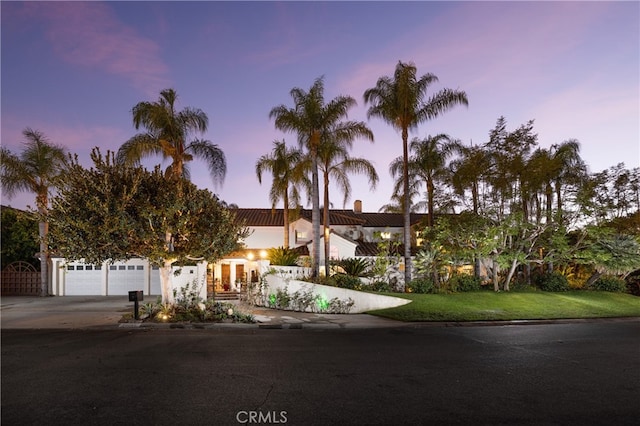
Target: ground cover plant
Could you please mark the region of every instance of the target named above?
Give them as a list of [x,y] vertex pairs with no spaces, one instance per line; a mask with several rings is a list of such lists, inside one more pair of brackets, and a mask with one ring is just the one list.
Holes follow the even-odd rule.
[[474,292],[447,294],[407,294],[390,293],[389,295],[411,299],[412,303],[394,308],[368,312],[371,314],[403,321],[463,321],[508,320],[561,319],[630,317],[640,317],[640,298],[628,294],[604,292],[570,291],[559,293],[536,291],[514,292],[499,292],[480,291]]

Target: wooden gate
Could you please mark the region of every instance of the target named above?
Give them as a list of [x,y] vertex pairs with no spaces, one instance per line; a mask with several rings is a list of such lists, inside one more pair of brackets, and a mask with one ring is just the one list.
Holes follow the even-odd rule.
[[26,262],[18,261],[10,264],[1,271],[1,294],[4,296],[17,295],[26,296],[36,296],[40,295],[40,284],[41,274],[34,266]]

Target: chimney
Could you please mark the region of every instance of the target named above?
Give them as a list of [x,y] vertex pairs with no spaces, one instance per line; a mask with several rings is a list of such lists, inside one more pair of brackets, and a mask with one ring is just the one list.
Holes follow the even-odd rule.
[[354,208],[353,208],[355,213],[362,213],[362,201],[360,200],[355,200],[354,203]]

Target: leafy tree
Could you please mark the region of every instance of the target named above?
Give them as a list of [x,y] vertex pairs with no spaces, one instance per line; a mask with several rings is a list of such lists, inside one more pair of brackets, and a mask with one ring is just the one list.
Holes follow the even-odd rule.
[[8,207],[2,206],[0,209],[1,214],[0,225],[1,229],[0,233],[1,241],[0,245],[1,265],[0,269],[9,264],[16,261],[24,261],[30,263],[35,267],[39,267],[39,263],[34,256],[38,251],[38,224],[37,217],[31,213]]
[[175,180],[166,178],[157,166],[151,173],[140,166],[130,166],[116,162],[112,152],[103,157],[96,147],[91,154],[94,165],[89,169],[82,168],[75,157],[63,178],[59,193],[52,200],[52,208],[50,212],[52,246],[64,257],[70,260],[82,259],[88,263],[124,260],[134,257],[141,257],[160,267],[163,303],[173,303],[171,280],[171,268],[173,264],[199,260],[214,262],[224,255],[238,248],[238,241],[248,235],[243,226],[235,221],[233,212],[223,207],[217,198],[207,190],[202,190],[186,180],[180,181],[181,190],[179,195]]
[[309,187],[310,183],[305,173],[304,155],[301,151],[287,147],[284,141],[274,141],[271,154],[261,156],[257,161],[255,168],[258,181],[262,184],[262,175],[264,171],[270,171],[273,177],[273,181],[269,195],[273,210],[277,202],[281,199],[283,200],[284,232],[284,247],[289,248],[289,208],[297,206],[300,199],[299,186]]
[[486,180],[487,174],[491,167],[491,158],[487,150],[481,147],[480,146],[460,146],[459,151],[460,157],[453,160],[450,164],[450,168],[452,171],[451,182],[455,193],[464,199],[466,189],[471,191],[472,212],[478,215],[481,211],[481,205],[484,206],[483,198],[485,194],[481,190],[482,183]]
[[121,146],[117,154],[118,161],[130,164],[138,164],[144,158],[154,155],[162,155],[163,159],[171,158],[171,163],[166,172],[168,176],[189,178],[189,171],[185,164],[197,157],[205,161],[214,183],[219,184],[223,182],[226,172],[226,161],[223,151],[215,144],[207,140],[201,139],[188,140],[193,133],[206,133],[208,126],[208,117],[201,109],[187,107],[180,111],[176,111],[177,93],[172,89],[161,90],[159,100],[155,102],[142,101],[134,106],[132,112],[134,125],[137,131],[140,127],[146,128],[146,132],[135,135]]
[[324,83],[323,78],[317,78],[308,92],[300,88],[293,88],[290,93],[294,103],[293,109],[283,104],[273,108],[269,113],[269,117],[274,119],[276,128],[282,131],[296,133],[299,145],[307,150],[311,165],[311,188],[313,241],[312,248],[312,276],[316,278],[319,274],[320,230],[319,190],[318,154],[321,144],[334,140],[352,140],[357,137],[369,137],[371,132],[363,122],[345,121],[349,109],[357,104],[352,97],[341,95],[326,103],[324,99]]
[[576,257],[578,263],[592,265],[595,271],[587,281],[586,285],[589,286],[604,274],[619,275],[625,277],[632,272],[640,268],[640,243],[636,237],[630,235],[617,233],[611,228],[602,226],[587,228],[587,237],[584,244]]
[[47,216],[50,191],[54,186],[57,179],[65,167],[66,151],[64,147],[51,143],[44,134],[36,130],[27,128],[22,132],[25,138],[24,149],[20,155],[16,155],[6,148],[0,148],[0,182],[7,196],[11,197],[16,193],[22,191],[29,191],[36,194],[36,207],[40,217],[39,229],[41,288],[41,296],[48,296],[48,237],[49,225]]
[[458,104],[468,105],[467,97],[465,92],[451,89],[443,89],[433,94],[427,99],[427,91],[432,83],[438,82],[438,78],[430,73],[417,77],[417,69],[414,64],[398,62],[393,77],[385,76],[379,78],[375,87],[368,89],[364,92],[364,102],[371,105],[367,113],[368,117],[379,117],[401,132],[403,151],[403,195],[405,199],[404,208],[404,232],[405,284],[411,280],[411,261],[410,208],[408,134],[409,130],[415,130],[419,124],[435,118]]
[[[365,174],[368,178],[370,186],[373,190],[378,180],[378,176],[374,166],[368,160],[361,158],[351,158],[348,151],[352,147],[353,139],[351,135],[346,135],[345,139],[336,139],[328,140],[321,144],[318,151],[319,161],[319,168],[323,176],[323,201],[324,250],[326,270],[329,271],[330,253],[330,225],[329,208],[330,204],[329,191],[330,178],[344,194],[343,205],[348,201],[351,193],[351,186],[348,177],[349,173]],[[373,141],[373,134],[369,131],[367,136]]]

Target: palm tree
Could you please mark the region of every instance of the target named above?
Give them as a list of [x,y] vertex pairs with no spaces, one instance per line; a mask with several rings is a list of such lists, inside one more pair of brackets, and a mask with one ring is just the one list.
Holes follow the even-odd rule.
[[12,197],[15,193],[26,190],[36,194],[36,206],[40,217],[39,228],[41,275],[41,296],[48,296],[48,246],[47,241],[48,227],[47,216],[49,204],[49,192],[66,166],[67,153],[65,148],[51,143],[41,132],[27,128],[22,132],[25,138],[24,149],[18,157],[5,148],[0,149],[0,182],[7,196]]
[[273,181],[269,195],[273,210],[278,201],[282,198],[284,206],[283,212],[284,220],[284,247],[289,248],[289,207],[298,205],[300,197],[299,188],[299,183],[309,187],[308,179],[304,171],[303,154],[300,150],[287,147],[284,141],[273,141],[274,146],[270,155],[262,155],[257,161],[255,166],[256,174],[260,183],[262,183],[262,175],[264,171],[270,171],[273,177]]
[[324,86],[323,77],[316,79],[308,92],[296,87],[291,90],[290,94],[294,102],[294,107],[290,108],[283,104],[275,107],[269,112],[269,117],[274,119],[276,128],[282,131],[296,133],[300,147],[306,148],[311,165],[311,173],[312,177],[311,188],[313,240],[312,249],[312,275],[315,279],[319,274],[320,225],[318,161],[318,151],[321,144],[326,141],[346,139],[369,135],[370,131],[363,122],[344,121],[350,108],[357,104],[352,97],[340,95],[329,102],[325,104],[324,97]]
[[[368,178],[371,189],[374,189],[379,179],[375,168],[368,160],[361,158],[353,158],[349,156],[348,151],[352,146],[353,139],[340,140],[334,139],[321,144],[318,151],[319,163],[319,167],[323,174],[324,196],[323,217],[325,269],[329,275],[330,239],[330,227],[329,208],[330,204],[329,191],[330,178],[335,182],[344,195],[343,206],[345,205],[351,194],[351,186],[348,177],[348,173],[365,174]],[[369,131],[367,137],[373,142],[373,134]]]
[[132,164],[138,164],[141,159],[153,155],[162,155],[164,159],[170,158],[172,162],[165,172],[168,178],[189,178],[189,172],[186,163],[197,157],[205,160],[214,184],[221,184],[226,174],[226,162],[224,154],[218,146],[207,140],[199,139],[188,140],[192,133],[206,133],[208,126],[208,117],[201,109],[187,107],[180,111],[176,111],[175,106],[177,95],[174,89],[161,90],[159,100],[155,102],[148,102],[144,101],[137,104],[132,108],[133,123],[137,131],[141,127],[145,128],[147,132],[135,135],[121,146],[117,154],[117,161]]
[[580,143],[575,139],[570,139],[559,144],[555,144],[551,146],[550,150],[552,158],[556,166],[555,182],[558,222],[562,221],[563,212],[562,191],[563,185],[568,184],[578,184],[583,181],[587,173],[586,165],[580,156]]
[[444,134],[439,134],[435,136],[429,136],[423,139],[414,138],[410,145],[410,151],[414,153],[409,162],[410,173],[415,175],[425,183],[427,191],[427,224],[430,228],[434,226],[434,202],[435,186],[436,182],[443,182],[447,180],[449,173],[447,166],[447,160],[455,153],[460,151],[460,142]]
[[437,77],[430,72],[418,78],[415,64],[398,62],[393,77],[384,76],[378,79],[376,86],[365,91],[364,96],[365,103],[371,104],[367,113],[368,117],[379,117],[401,132],[403,148],[403,173],[404,189],[403,194],[407,198],[404,204],[404,240],[405,284],[411,280],[411,245],[410,222],[409,181],[408,158],[408,130],[415,130],[420,123],[433,119],[458,104],[468,105],[467,97],[465,92],[451,89],[443,89],[426,98],[430,85],[438,81]]

